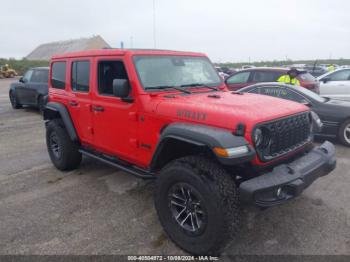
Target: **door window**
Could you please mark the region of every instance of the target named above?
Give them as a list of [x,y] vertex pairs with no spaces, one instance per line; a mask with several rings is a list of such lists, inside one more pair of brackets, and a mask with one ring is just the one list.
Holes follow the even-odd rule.
[[71,82],[71,86],[73,91],[85,92],[89,92],[90,72],[90,62],[88,61],[77,61],[72,63]]
[[98,90],[99,94],[103,95],[112,96],[113,94],[113,80],[116,79],[128,79],[128,78],[124,64],[122,61],[102,61],[98,63]]
[[255,71],[253,77],[252,82],[275,82],[276,80],[276,74],[275,72],[259,71]]
[[33,72],[33,70],[28,70],[23,77],[24,78],[22,78],[25,83],[30,82]]
[[48,83],[48,74],[49,74],[48,70],[34,70],[32,74],[32,76],[30,82],[41,83]]
[[66,74],[66,62],[54,62],[52,65],[52,75],[51,84],[53,88],[63,89],[65,88]]
[[227,83],[230,84],[236,84],[243,83],[247,83],[250,75],[250,72],[240,72],[242,73],[238,73],[227,79]]
[[339,71],[332,74],[328,76],[330,79],[330,81],[345,81],[350,80],[350,70],[341,70],[343,71]]

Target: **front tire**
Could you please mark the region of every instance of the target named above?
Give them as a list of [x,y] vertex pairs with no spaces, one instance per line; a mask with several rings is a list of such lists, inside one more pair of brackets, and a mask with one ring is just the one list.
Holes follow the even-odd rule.
[[346,120],[341,126],[339,130],[339,132],[338,137],[341,143],[346,146],[350,147],[350,120]]
[[54,119],[49,121],[46,131],[46,140],[48,152],[51,160],[55,167],[60,170],[65,171],[76,169],[80,165],[82,158],[78,145],[71,140],[67,132],[61,119]]
[[159,219],[164,229],[170,238],[181,248],[194,255],[219,255],[228,242],[235,234],[238,228],[240,215],[239,212],[239,200],[236,186],[233,180],[223,168],[209,159],[203,157],[193,156],[178,159],[172,162],[162,169],[157,180],[157,186],[155,200],[155,205]]
[[11,91],[9,95],[10,100],[12,108],[15,109],[23,108],[22,107],[22,105],[18,103],[16,96],[14,91]]

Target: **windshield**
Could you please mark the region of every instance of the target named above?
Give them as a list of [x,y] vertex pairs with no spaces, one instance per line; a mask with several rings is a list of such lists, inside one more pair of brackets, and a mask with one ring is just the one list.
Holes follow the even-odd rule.
[[166,87],[170,88],[173,87],[202,85],[211,86],[217,86],[221,83],[221,79],[218,75],[214,67],[206,57],[175,56],[135,56],[134,61],[137,72],[144,89],[148,89]]

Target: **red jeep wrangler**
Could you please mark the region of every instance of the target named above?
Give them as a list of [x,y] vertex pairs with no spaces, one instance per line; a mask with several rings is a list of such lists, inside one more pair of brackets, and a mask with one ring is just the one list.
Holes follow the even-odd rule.
[[180,247],[193,254],[219,254],[237,230],[240,216],[240,205],[251,205],[259,207],[268,207],[283,203],[297,196],[316,179],[331,172],[336,166],[334,146],[328,142],[316,147],[312,143],[312,134],[317,118],[303,105],[271,97],[229,91],[206,56],[198,53],[153,50],[125,50],[110,49],[81,52],[54,56],[50,64],[49,101],[44,112],[48,153],[53,163],[59,170],[70,170],[78,167],[83,155],[98,159],[139,177],[156,179],[155,207],[160,221],[170,238]]

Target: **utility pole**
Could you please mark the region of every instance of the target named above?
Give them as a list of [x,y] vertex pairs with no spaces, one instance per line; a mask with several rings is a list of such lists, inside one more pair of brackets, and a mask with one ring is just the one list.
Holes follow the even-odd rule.
[[133,36],[131,36],[130,39],[130,48],[133,48]]
[[153,0],[153,36],[154,48],[156,48],[156,21],[155,6],[155,0]]

